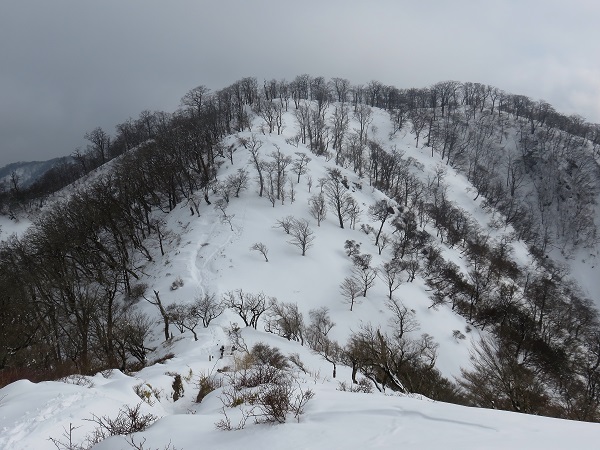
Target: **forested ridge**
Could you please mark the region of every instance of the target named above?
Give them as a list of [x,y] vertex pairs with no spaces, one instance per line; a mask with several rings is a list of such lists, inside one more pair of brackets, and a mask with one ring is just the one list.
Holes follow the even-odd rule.
[[[3,384],[19,378],[46,379],[74,372],[91,373],[111,366],[130,370],[148,363],[147,338],[155,323],[134,306],[145,299],[159,307],[167,340],[169,325],[177,322],[177,316],[163,309],[159,292],[139,281],[152,257],[149,245],[161,247],[170,237],[164,226],[164,216],[183,201],[198,216],[204,205],[225,205],[248,186],[251,171],[257,177],[258,194],[272,203],[294,194],[287,191],[285,173],[305,174],[306,153],[293,160],[279,153],[261,154],[260,135],[281,134],[287,125],[282,116],[291,112],[297,132],[288,142],[299,148],[304,144],[314,156],[338,165],[319,181],[322,197],[315,196],[309,211],[319,221],[327,209],[343,227],[355,226],[360,210],[340,169],[353,170],[366,184],[385,193],[395,203],[372,204],[361,230],[371,236],[380,253],[387,248],[389,262],[376,271],[389,286],[394,332],[365,327],[353,333],[344,345],[321,337],[306,342],[335,364],[347,364],[378,386],[466,404],[589,421],[600,421],[600,326],[594,304],[582,294],[565,269],[546,256],[550,247],[568,252],[597,245],[596,204],[599,177],[600,125],[587,123],[581,117],[561,115],[548,104],[477,83],[442,82],[424,89],[398,89],[375,81],[357,87],[346,80],[299,75],[291,82],[246,78],[213,93],[201,85],[187,93],[176,113],[148,112],[117,126],[114,137],[99,128],[85,134],[88,146],[73,153],[74,161],[52,170],[31,187],[23,190],[16,179],[1,192],[1,210],[15,214],[45,206],[31,229],[20,238],[12,237],[0,247],[0,376]],[[489,332],[473,356],[473,364],[458,381],[447,380],[435,368],[435,345],[427,340],[410,341],[405,337],[411,314],[391,299],[399,274],[424,277],[431,292],[431,308],[445,304],[475,327]],[[509,240],[495,242],[469,214],[448,200],[444,164],[463,172],[473,187],[473,198],[483,198],[485,210],[496,213],[496,227],[513,227],[512,240],[526,241],[534,262],[526,268],[513,261]],[[386,110],[395,134],[410,133],[416,145],[442,157],[436,173],[419,176],[420,164],[404,152],[373,138],[372,119],[375,109]],[[353,282],[366,292],[374,272],[369,259],[350,241],[346,249],[356,274],[344,281],[343,296],[352,303],[359,292]],[[250,154],[249,168],[220,180],[218,167],[243,149]],[[466,273],[442,255],[439,244],[460,250],[470,268]],[[284,330],[276,320],[268,330],[305,344],[302,329]],[[264,304],[264,308],[281,320],[289,317],[290,309]],[[299,234],[303,255],[308,246],[306,231]],[[381,233],[386,220],[393,226],[393,234]],[[58,198],[54,193],[71,184],[69,192]],[[251,130],[252,137],[225,138]],[[237,307],[233,292],[226,307]],[[251,126],[255,117],[261,118],[259,127]],[[301,221],[289,225],[298,233]],[[72,184],[83,176],[91,181]]]

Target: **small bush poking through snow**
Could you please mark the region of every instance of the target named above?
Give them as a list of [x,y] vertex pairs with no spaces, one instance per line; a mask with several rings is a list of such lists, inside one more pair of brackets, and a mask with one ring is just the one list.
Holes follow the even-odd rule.
[[183,279],[179,276],[172,282],[170,289],[172,291],[176,290],[184,285]]
[[142,400],[151,406],[155,405],[155,400],[160,400],[160,392],[158,389],[154,388],[148,383],[141,383],[133,387],[135,393]]
[[265,343],[259,342],[253,346],[250,355],[255,364],[261,366],[270,366],[281,370],[289,367],[288,359],[282,354],[278,348],[272,347]]
[[[226,373],[225,378],[226,386],[223,390],[221,395],[223,419],[215,424],[218,429],[225,430],[243,429],[248,419],[252,418],[257,423],[284,423],[290,414],[298,420],[304,412],[304,407],[309,400],[314,397],[314,392],[309,389],[303,390],[297,376],[291,369],[287,358],[276,348],[263,343],[257,343],[244,357],[237,360],[233,371]],[[227,409],[237,408],[236,413],[240,418],[238,424],[234,426],[228,414]]]
[[59,381],[63,382],[64,383],[76,385],[90,388],[94,387],[94,383],[87,377],[83,375],[75,374],[60,379]]
[[165,355],[154,360],[149,364],[150,366],[156,364],[162,364],[171,359],[175,357],[174,353],[170,352]]
[[174,376],[174,380],[172,384],[173,393],[172,396],[174,403],[178,400],[183,396],[184,392],[184,388],[182,378],[180,374],[175,374]]
[[134,302],[142,298],[146,292],[149,286],[145,283],[139,283],[132,286],[129,293],[128,292],[127,298],[129,301]]
[[[48,438],[59,450],[88,450],[92,448],[97,444],[112,436],[128,436],[134,433],[140,432],[145,430],[159,418],[152,414],[145,414],[141,412],[141,408],[142,402],[133,407],[126,405],[120,409],[118,415],[114,418],[103,416],[92,415],[92,419],[85,419],[97,425],[96,428],[89,434],[85,438],[83,443],[75,443],[73,440],[73,432],[76,427],[70,426],[69,430],[65,430],[63,437],[67,440],[64,441],[59,438]],[[135,447],[132,439],[129,443],[134,448],[143,449],[143,442]]]
[[97,424],[98,426],[95,432],[95,436],[102,436],[102,440],[110,436],[123,435],[128,435],[137,432],[144,431],[159,418],[151,413],[146,414],[142,413],[141,408],[142,402],[133,407],[126,405],[119,410],[117,417],[113,418],[106,416],[101,417],[93,415],[91,421]]
[[361,378],[356,384],[349,384],[344,381],[338,383],[337,391],[360,393],[373,393],[373,386],[372,382],[365,378]]
[[196,403],[201,403],[204,398],[210,393],[219,388],[222,387],[221,381],[212,376],[204,374],[201,374],[198,381],[198,386],[199,390],[196,399]]
[[462,340],[466,339],[466,336],[459,330],[453,330],[453,337],[457,340]]

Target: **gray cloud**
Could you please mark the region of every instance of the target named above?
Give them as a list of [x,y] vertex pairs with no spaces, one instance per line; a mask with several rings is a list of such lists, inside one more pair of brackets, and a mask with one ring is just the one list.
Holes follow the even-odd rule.
[[104,0],[96,3],[77,0],[24,0],[0,5],[0,151],[0,166],[19,160],[45,159],[68,154],[84,143],[83,134],[99,125],[112,133],[114,125],[145,110],[174,110],[184,92],[201,83],[215,90],[245,76],[291,79],[298,74],[346,77],[356,84],[374,79],[400,87],[423,87],[443,79],[489,83],[504,90],[546,100],[562,113],[578,113],[593,122],[600,122],[600,33],[595,22],[600,15],[600,4],[594,1],[575,0],[571,1],[498,0],[492,3],[475,0],[374,1],[342,0],[292,2],[284,0],[230,0],[212,1]]

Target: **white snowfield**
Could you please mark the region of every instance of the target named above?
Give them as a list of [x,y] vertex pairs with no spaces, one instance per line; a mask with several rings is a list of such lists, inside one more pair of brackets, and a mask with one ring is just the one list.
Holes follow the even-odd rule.
[[[471,408],[403,396],[341,392],[336,390],[337,382],[307,379],[306,383],[315,393],[299,423],[293,419],[282,425],[249,424],[241,431],[219,431],[214,424],[221,419],[219,391],[212,392],[201,404],[192,403],[196,393],[193,383],[185,385],[186,393],[177,403],[164,399],[152,406],[142,402],[143,412],[163,416],[144,432],[133,435],[134,442],[141,443],[145,438],[146,448],[164,448],[170,444],[178,449],[372,449],[530,449],[593,449],[600,443],[600,425],[540,417],[501,411]],[[163,375],[165,371],[179,371],[185,374],[189,368],[181,357],[157,369],[154,377],[132,378],[115,371],[107,380],[100,375],[89,379],[95,387],[86,387],[53,382],[34,384],[24,381],[17,382],[1,391],[4,397],[0,411],[0,449],[51,449],[56,447],[46,439],[50,437],[60,438],[71,423],[77,428],[73,435],[80,438],[92,430],[92,423],[81,420],[92,416],[114,415],[124,403],[135,404],[140,402],[132,388],[144,380],[168,393],[173,378]],[[131,448],[124,438],[114,436],[97,445],[95,449],[114,450]]]
[[[128,376],[116,370],[89,377],[71,377],[67,380],[34,384],[23,379],[0,390],[0,450],[41,450],[62,448],[58,442],[67,443],[69,429],[76,444],[82,443],[95,427],[94,418],[116,417],[121,408],[140,406],[142,412],[159,418],[148,429],[127,438],[145,449],[372,449],[600,449],[600,425],[460,406],[391,393],[356,393],[340,391],[340,382],[351,384],[350,368],[340,366],[334,380],[331,365],[301,344],[264,332],[262,322],[257,329],[243,328],[243,336],[249,346],[261,341],[280,349],[286,355],[297,354],[309,373],[297,372],[301,388],[314,390],[315,396],[307,403],[304,414],[279,425],[254,424],[250,419],[242,431],[221,431],[214,426],[222,417],[221,387],[196,404],[199,376],[218,374],[217,369],[232,365],[234,356],[226,332],[233,322],[243,326],[239,317],[230,310],[199,331],[197,342],[189,332],[181,334],[172,326],[173,341],[165,345],[157,308],[142,300],[137,306],[158,320],[150,346],[156,348],[149,361],[173,352],[175,357]],[[310,193],[305,175],[295,187],[295,201],[279,202],[273,207],[267,199],[258,197],[254,179],[238,199],[232,196],[227,212],[232,224],[220,222],[221,213],[212,206],[201,203],[199,216],[191,215],[188,204],[182,204],[165,218],[170,241],[161,257],[157,243],[152,244],[154,262],[145,264],[143,281],[159,293],[164,304],[192,302],[196,294],[210,293],[218,296],[237,289],[276,297],[280,302],[297,303],[307,322],[309,310],[326,305],[335,324],[329,336],[344,345],[351,332],[368,323],[385,328],[390,315],[385,305],[387,289],[380,279],[364,298],[359,296],[352,312],[340,293],[339,283],[349,274],[352,264],[344,252],[344,241],[351,239],[361,243],[361,252],[372,254],[374,268],[390,258],[387,248],[379,255],[371,237],[355,228],[340,228],[331,210],[319,228],[308,212],[308,198],[319,191],[317,181],[334,162],[313,156],[306,147],[287,144],[284,138],[295,134],[293,117],[288,113],[286,136],[255,134],[264,142],[260,152],[265,157],[277,148],[295,158],[295,152],[306,152],[312,159],[307,168],[314,182]],[[460,377],[460,367],[469,368],[469,351],[480,336],[476,329],[469,332],[466,321],[444,305],[433,309],[423,280],[418,277],[412,282],[405,282],[393,295],[414,311],[420,326],[413,336],[428,333],[439,345],[436,365],[446,378]],[[412,135],[399,136],[388,142],[389,126],[386,112],[374,110],[373,133],[387,147],[393,144],[423,165],[420,176],[424,177],[442,163],[426,149],[415,149]],[[468,182],[450,167],[445,165],[449,197],[485,226],[490,219],[468,191]],[[282,229],[273,227],[277,220],[289,215],[309,220],[316,239],[304,258]],[[369,223],[367,208],[385,196],[349,171],[342,170],[352,186],[351,193],[362,209],[360,223]],[[221,179],[243,167],[254,177],[247,150],[240,146],[233,155],[234,165],[226,161],[218,174]],[[94,449],[115,450],[132,448],[125,438],[116,436],[99,443]],[[173,374],[181,374],[184,387],[183,397],[173,402]],[[529,259],[524,243],[514,242],[514,259],[526,265]],[[445,257],[464,267],[459,251],[443,246]],[[267,245],[269,262],[249,247],[258,241]],[[488,229],[493,238],[511,230]],[[173,291],[170,287],[178,276],[184,285]],[[466,340],[453,337],[455,329],[466,335]],[[219,359],[221,344],[226,346],[224,359]],[[135,391],[148,393],[144,401]],[[383,231],[392,232],[387,223]],[[230,412],[234,426],[235,411]]]

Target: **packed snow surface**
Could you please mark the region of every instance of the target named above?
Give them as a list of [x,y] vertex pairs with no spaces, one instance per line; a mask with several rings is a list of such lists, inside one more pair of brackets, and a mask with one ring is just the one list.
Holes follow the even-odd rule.
[[[214,364],[208,361],[207,354],[218,354],[217,345],[208,345],[211,336],[206,335],[197,343],[186,340],[177,344],[179,356],[165,364],[147,368],[131,378],[117,371],[79,380],[80,385],[57,382],[31,383],[27,381],[19,381],[3,389],[0,407],[0,449],[55,449],[48,437],[61,438],[70,425],[75,426],[74,437],[81,439],[92,430],[91,415],[114,417],[123,404],[134,405],[141,402],[134,392],[134,386],[143,384],[161,392],[153,406],[142,402],[142,411],[162,417],[144,432],[131,437],[139,443],[146,439],[147,448],[165,448],[170,444],[177,449],[212,448],[218,449],[263,448],[310,449],[363,449],[367,448],[388,449],[406,448],[423,449],[539,449],[594,448],[600,440],[600,425],[540,417],[500,411],[470,408],[404,396],[344,392],[336,390],[338,384],[328,376],[328,368],[324,366],[312,376],[303,377],[304,388],[311,388],[315,393],[299,422],[292,420],[282,425],[248,424],[242,431],[218,431],[214,424],[221,419],[219,390],[213,392],[199,404],[194,403],[196,392],[194,380],[198,373],[211,371],[230,363],[228,356]],[[177,372],[187,377],[184,397],[175,403],[168,398],[173,378],[165,373]],[[112,437],[94,447],[106,450],[129,449],[129,444],[121,437]],[[320,366],[315,356],[300,354],[314,369]],[[284,351],[299,350],[287,342],[277,342]],[[349,381],[349,371],[342,371],[337,380]]]

